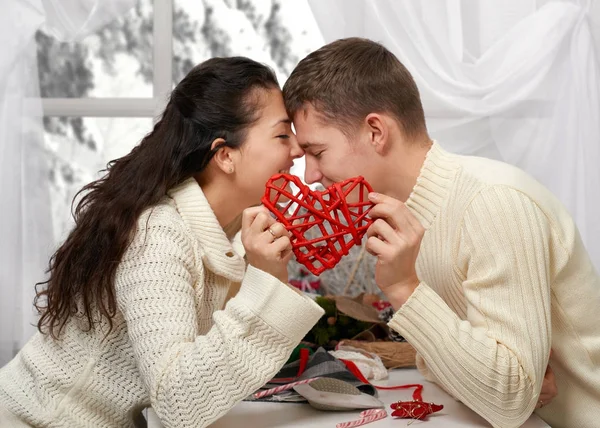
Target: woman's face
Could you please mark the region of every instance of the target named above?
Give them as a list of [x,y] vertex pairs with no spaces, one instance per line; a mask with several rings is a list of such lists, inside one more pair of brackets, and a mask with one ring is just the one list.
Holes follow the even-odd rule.
[[280,172],[288,173],[293,164],[293,160],[303,155],[303,150],[299,147],[296,138],[291,129],[291,122],[286,111],[281,91],[277,88],[261,90],[259,104],[261,109],[258,120],[247,130],[245,141],[239,150],[235,165],[235,176],[236,186],[241,190],[241,194],[248,206],[259,203],[265,191],[265,184],[271,176]]

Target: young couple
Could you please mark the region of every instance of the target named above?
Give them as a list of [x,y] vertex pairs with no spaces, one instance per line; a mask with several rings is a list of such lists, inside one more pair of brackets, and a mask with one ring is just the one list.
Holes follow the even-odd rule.
[[[88,185],[76,212],[76,225],[50,261],[50,278],[38,292],[39,332],[0,373],[0,421],[2,426],[137,426],[141,409],[151,405],[166,427],[198,427],[210,424],[270,379],[281,368],[296,345],[324,312],[313,302],[286,284],[291,245],[286,231],[258,204],[269,176],[289,169],[294,159],[306,156],[305,181],[329,184],[362,174],[376,191],[366,248],[378,258],[375,281],[397,311],[390,324],[416,348],[420,372],[497,427],[518,427],[535,411],[553,427],[592,427],[600,420],[600,320],[595,314],[600,306],[600,282],[569,213],[546,189],[518,169],[492,160],[450,154],[428,136],[420,96],[412,76],[393,54],[375,42],[353,38],[330,43],[301,61],[281,91],[273,71],[247,58],[214,58],[195,67],[174,90],[160,121],[130,154],[111,163],[107,176]],[[247,263],[232,247],[231,238],[239,215]],[[241,281],[240,291],[223,307],[229,287]]]

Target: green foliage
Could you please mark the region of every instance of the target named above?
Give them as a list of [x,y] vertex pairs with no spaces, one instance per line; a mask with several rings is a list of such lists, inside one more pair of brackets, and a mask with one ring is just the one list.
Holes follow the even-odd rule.
[[[327,346],[330,342],[345,339],[350,339],[365,331],[373,327],[372,323],[360,321],[347,316],[337,311],[336,305],[334,300],[319,296],[315,301],[324,309],[325,313],[311,330],[305,337],[303,341],[314,343],[320,346]],[[332,326],[328,321],[331,317],[335,318],[335,322]]]

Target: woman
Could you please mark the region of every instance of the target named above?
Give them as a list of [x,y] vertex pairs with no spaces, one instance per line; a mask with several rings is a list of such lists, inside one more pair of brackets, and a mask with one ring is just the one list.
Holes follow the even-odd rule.
[[[323,313],[316,304],[287,286],[287,263],[291,256],[291,244],[283,226],[274,222],[264,208],[246,208],[258,204],[268,178],[279,171],[288,171],[294,159],[303,155],[291,130],[276,77],[270,69],[246,58],[213,58],[194,68],[174,90],[160,121],[130,154],[111,163],[105,177],[86,186],[75,214],[75,227],[50,261],[49,279],[35,297],[40,314],[39,331],[10,363],[0,370],[0,426],[105,427],[136,426],[141,410],[151,405],[166,427],[205,427],[270,379],[286,361],[292,350]],[[223,230],[242,214],[242,238],[249,267],[233,249],[230,239]],[[239,293],[222,308],[231,283],[242,281]]]

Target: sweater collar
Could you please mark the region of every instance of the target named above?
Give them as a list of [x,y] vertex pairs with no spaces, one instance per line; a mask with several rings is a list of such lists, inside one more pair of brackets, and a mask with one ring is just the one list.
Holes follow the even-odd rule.
[[196,236],[203,251],[203,262],[211,271],[232,281],[241,282],[245,271],[245,263],[243,259],[233,248],[232,244],[225,234],[201,188],[194,178],[189,178],[168,192],[169,196],[174,200],[177,210],[186,224]]
[[406,203],[406,205],[422,224],[425,229],[429,229],[436,217],[440,209],[447,199],[453,182],[459,168],[459,164],[455,156],[447,152],[435,141],[427,154],[416,183]]

